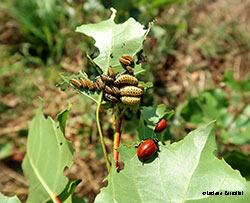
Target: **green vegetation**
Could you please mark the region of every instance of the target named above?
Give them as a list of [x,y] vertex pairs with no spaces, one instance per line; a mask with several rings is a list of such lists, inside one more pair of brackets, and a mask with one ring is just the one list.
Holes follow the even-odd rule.
[[[200,180],[197,174],[214,164],[210,171],[224,169],[223,173],[238,183],[234,190],[249,190],[249,186],[241,176],[249,180],[250,154],[250,77],[249,72],[250,60],[249,11],[250,5],[247,1],[239,3],[230,0],[225,2],[217,0],[209,3],[201,0],[182,1],[182,0],[120,1],[94,0],[81,1],[37,0],[2,0],[0,4],[0,156],[0,174],[7,177],[1,180],[1,193],[8,196],[16,196],[23,202],[28,198],[28,185],[22,174],[21,165],[28,146],[37,149],[43,145],[44,154],[52,149],[50,165],[55,164],[58,157],[67,156],[67,163],[62,164],[57,174],[63,181],[56,185],[51,178],[45,180],[52,180],[48,184],[49,195],[40,188],[44,200],[53,199],[56,194],[61,200],[65,200],[74,193],[77,197],[83,197],[92,203],[103,186],[103,181],[107,174],[96,122],[100,122],[108,155],[112,155],[113,141],[113,115],[119,116],[120,112],[116,109],[112,109],[108,102],[101,103],[100,94],[77,90],[68,84],[71,78],[88,77],[92,80],[102,72],[106,73],[109,64],[116,68],[119,73],[122,69],[117,58],[130,51],[137,60],[137,53],[142,47],[141,64],[135,66],[136,76],[146,88],[139,108],[127,108],[123,113],[121,144],[119,150],[125,168],[118,174],[113,166],[107,180],[115,184],[104,188],[95,201],[109,200],[110,196],[115,196],[124,192],[118,199],[128,198],[128,192],[121,188],[112,192],[112,187],[124,184],[124,188],[134,184],[124,177],[129,176],[143,180],[137,187],[142,188],[146,185],[144,192],[147,193],[147,187],[161,183],[164,190],[166,184],[157,179],[157,184],[151,180],[151,176],[161,172],[155,166],[159,163],[167,167],[169,178],[176,178],[172,173],[178,167],[183,168],[194,177],[185,179],[191,185]],[[163,117],[168,120],[167,129],[155,136],[161,141],[159,157],[141,167],[141,163],[136,156],[135,143],[139,140],[154,137],[154,126]],[[134,25],[140,22],[140,26],[125,30],[114,28],[117,32],[113,46],[114,58],[107,64],[110,55],[106,51],[111,39],[105,35],[107,31],[101,23],[109,21],[111,14],[110,7],[116,8],[117,12],[114,21],[116,25],[126,22],[130,17],[135,18]],[[45,123],[41,143],[32,146],[27,138],[28,134],[39,134],[39,124],[36,132],[30,130],[39,119]],[[169,153],[187,159],[201,155],[194,164],[199,167],[191,174],[192,168],[176,163],[176,157],[169,156]],[[52,131],[67,144],[68,149],[59,154],[53,153],[58,143],[50,137]],[[22,168],[30,185],[35,184],[27,157]],[[221,190],[231,185],[227,182],[224,188],[215,188],[217,175],[211,175],[212,183],[204,184],[204,190]],[[173,201],[179,198],[187,200],[196,195],[191,186],[190,191],[177,198],[170,194],[169,201]],[[131,39],[130,44],[125,50],[119,48],[119,41]],[[43,117],[41,107],[33,120],[35,110],[39,105],[38,95],[43,99]],[[73,154],[75,158],[73,168],[63,172],[64,166],[71,166]],[[147,185],[142,176],[145,173],[151,182]],[[179,191],[186,187],[185,183],[180,179]],[[202,145],[195,145],[195,141],[200,142],[202,136],[205,140]],[[76,153],[73,153],[71,144],[66,140],[71,140]],[[102,42],[101,47],[96,44],[98,39]],[[74,201],[85,202],[73,196]],[[101,118],[96,117],[95,112],[99,112]],[[232,172],[231,167],[241,172]],[[181,171],[180,178],[187,174]],[[32,154],[33,158],[37,160],[36,154]],[[39,166],[37,170],[46,171]],[[15,197],[12,202],[19,202]],[[214,197],[207,201],[215,201]],[[221,202],[227,200],[222,197]],[[157,198],[161,196],[156,192]],[[55,123],[56,118],[60,123]],[[6,197],[0,196],[5,201]]]

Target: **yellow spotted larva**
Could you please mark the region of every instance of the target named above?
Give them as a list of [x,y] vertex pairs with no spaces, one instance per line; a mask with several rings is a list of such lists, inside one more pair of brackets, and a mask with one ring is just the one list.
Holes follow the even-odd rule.
[[133,85],[137,86],[138,82],[138,80],[133,76],[126,74],[122,75],[120,75],[114,82],[115,85],[118,86],[116,85],[126,84]]
[[132,97],[128,96],[124,96],[120,98],[121,102],[124,104],[131,105],[135,105],[139,103],[141,98],[139,97]]
[[139,88],[134,86],[126,86],[121,88],[120,89],[120,95],[123,96],[141,96],[143,93],[142,89]]

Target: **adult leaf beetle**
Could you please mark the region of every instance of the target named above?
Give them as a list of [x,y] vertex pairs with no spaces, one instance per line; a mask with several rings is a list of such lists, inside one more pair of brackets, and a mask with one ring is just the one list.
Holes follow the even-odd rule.
[[144,141],[137,146],[138,150],[137,148],[137,154],[138,158],[142,161],[144,161],[150,158],[158,151],[159,151],[158,142],[158,140],[156,139],[148,139]]
[[163,120],[159,121],[155,127],[155,132],[161,132],[165,129],[167,125],[167,121],[165,119],[161,119]]

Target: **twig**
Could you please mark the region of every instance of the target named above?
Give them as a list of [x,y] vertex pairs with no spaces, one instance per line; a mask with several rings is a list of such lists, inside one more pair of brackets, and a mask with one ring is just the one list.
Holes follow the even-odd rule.
[[[113,153],[113,157],[115,160],[115,165],[117,169],[119,165],[118,166],[118,162],[119,152],[117,150],[117,149],[119,146],[121,135],[121,130],[122,120],[123,114],[126,108],[125,107],[122,111],[118,105],[119,118],[118,116],[118,123],[114,136],[114,140]],[[115,118],[113,121],[114,122],[116,122]]]

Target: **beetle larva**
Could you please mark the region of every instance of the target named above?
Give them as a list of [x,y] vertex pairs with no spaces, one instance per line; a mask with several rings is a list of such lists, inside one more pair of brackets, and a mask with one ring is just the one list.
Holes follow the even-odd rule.
[[104,84],[100,77],[96,78],[95,84],[96,82],[100,88],[100,89],[104,89]]
[[107,100],[113,102],[113,103],[117,103],[118,101],[118,99],[114,96],[113,96],[110,94],[105,93],[105,95],[104,95]]
[[119,95],[120,93],[120,92],[119,88],[115,87],[116,86],[112,86],[113,93],[116,95]]
[[138,80],[134,77],[130,75],[126,74],[119,76],[115,81],[114,83],[115,85],[128,84],[137,86],[138,82]]
[[110,83],[114,83],[114,79],[111,77],[107,76],[103,74],[102,73],[101,78],[104,82]]
[[139,103],[141,98],[139,97],[132,97],[128,96],[124,96],[120,98],[121,102],[124,104],[131,105],[135,105]]
[[120,89],[120,95],[123,96],[141,96],[143,92],[142,89],[139,88],[134,86],[126,86],[121,88]]
[[85,79],[81,78],[79,79],[81,84],[84,89],[87,89],[88,87]]
[[130,66],[126,66],[125,68],[128,72],[129,74],[133,75],[133,71],[134,72],[132,67]]
[[93,83],[90,79],[89,80],[88,78],[84,80],[87,85],[89,90],[92,91],[96,88],[95,87]]
[[81,84],[78,80],[74,79],[71,79],[70,82],[79,88],[83,87],[82,86]]
[[106,90],[104,91],[110,94],[113,94],[114,93],[111,87],[106,85],[104,90]]
[[101,89],[96,81],[94,82],[94,86],[97,91],[101,91]]
[[109,66],[111,67],[108,67],[108,76],[112,77],[113,79],[115,77],[115,73],[113,67]]
[[120,59],[119,57],[119,60],[122,65],[129,66],[134,64],[134,60],[132,56],[128,54],[123,55]]

